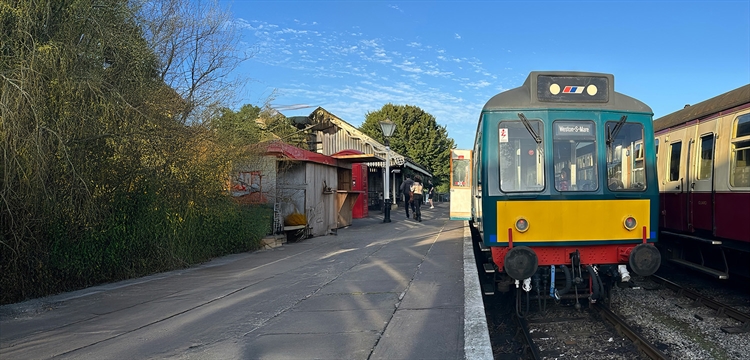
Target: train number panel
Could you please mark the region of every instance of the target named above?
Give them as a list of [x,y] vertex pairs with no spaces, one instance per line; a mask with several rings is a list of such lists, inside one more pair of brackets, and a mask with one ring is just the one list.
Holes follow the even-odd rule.
[[[644,103],[615,91],[612,74],[577,72],[532,72],[522,86],[496,95],[487,102],[481,112],[473,151],[471,224],[477,229],[483,245],[492,251],[487,260],[497,271],[494,280],[501,292],[508,288],[508,283],[523,282],[527,296],[534,294],[531,283],[552,282],[543,292],[548,299],[570,291],[593,300],[608,293],[607,288],[617,281],[629,281],[630,271],[646,276],[658,270],[662,257],[656,247],[659,203],[652,110]],[[571,285],[571,277],[584,280]]]

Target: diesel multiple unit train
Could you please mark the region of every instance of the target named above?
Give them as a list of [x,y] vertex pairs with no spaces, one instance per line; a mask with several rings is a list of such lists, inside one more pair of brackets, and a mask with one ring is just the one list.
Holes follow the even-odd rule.
[[481,246],[489,251],[485,266],[493,276],[492,290],[507,291],[515,285],[519,294],[531,298],[574,298],[578,307],[580,298],[596,299],[604,297],[613,282],[630,279],[629,269],[638,275],[649,276],[660,267],[661,255],[656,247],[659,216],[659,185],[657,177],[652,109],[643,102],[615,91],[614,76],[610,74],[581,72],[531,72],[522,86],[496,95],[485,104],[480,115],[472,154],[470,223],[479,235]]

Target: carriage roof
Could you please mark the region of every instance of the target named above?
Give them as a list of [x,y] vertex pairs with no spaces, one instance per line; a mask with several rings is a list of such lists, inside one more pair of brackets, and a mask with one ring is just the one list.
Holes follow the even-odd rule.
[[658,131],[675,126],[697,119],[712,115],[745,104],[750,103],[750,84],[749,84],[688,107],[682,109],[654,120],[654,130]]

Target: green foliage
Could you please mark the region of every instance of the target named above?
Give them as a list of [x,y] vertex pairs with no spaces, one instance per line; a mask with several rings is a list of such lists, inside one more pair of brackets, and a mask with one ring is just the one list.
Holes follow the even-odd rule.
[[257,121],[261,111],[259,107],[251,105],[244,105],[237,113],[227,108],[220,109],[220,116],[212,120],[211,127],[216,132],[218,136],[224,144],[232,146],[244,146],[260,142],[263,135]]
[[387,118],[396,123],[396,128],[390,140],[390,147],[398,153],[410,158],[415,162],[424,166],[434,175],[433,183],[438,187],[449,182],[450,163],[450,149],[455,147],[454,140],[448,137],[446,128],[437,124],[435,117],[414,105],[394,105],[389,103],[383,106],[380,110],[367,113],[365,120],[359,129],[372,138],[384,143],[384,138],[379,123]]
[[[251,206],[235,204],[226,198],[218,198],[205,205],[174,209],[153,193],[132,193],[128,198],[119,199],[117,209],[101,226],[76,241],[71,241],[57,231],[48,234],[52,242],[49,258],[49,271],[59,279],[54,285],[55,290],[71,290],[100,283],[137,277],[157,272],[186,267],[192,264],[203,262],[217,256],[260,249],[262,238],[269,229],[273,210],[267,206]],[[62,229],[67,225],[62,223],[52,229]]]
[[[270,210],[244,207],[232,202],[225,189],[234,154],[229,151],[234,140],[223,138],[203,126],[185,126],[177,119],[184,109],[184,100],[158,76],[159,61],[144,38],[129,1],[53,0],[21,0],[0,3],[0,142],[3,164],[0,168],[0,285],[0,304],[184,266],[227,253],[254,249],[269,227]],[[245,138],[236,142],[252,140],[252,128],[235,134]]]

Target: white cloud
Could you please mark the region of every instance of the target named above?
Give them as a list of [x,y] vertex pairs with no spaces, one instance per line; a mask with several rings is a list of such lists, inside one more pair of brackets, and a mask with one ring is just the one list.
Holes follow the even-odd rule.
[[491,83],[485,80],[480,80],[482,81],[468,83],[464,84],[464,86],[477,89],[486,87],[490,85],[491,85]]
[[[393,38],[383,39],[356,32],[315,31],[305,27],[300,21],[277,25],[255,20],[247,21],[241,19],[236,22],[254,41],[245,40],[248,46],[257,50],[251,61],[285,70],[279,74],[293,74],[295,80],[272,85],[279,88],[278,102],[292,104],[310,104],[323,107],[356,126],[361,123],[367,112],[379,110],[386,103],[415,105],[435,116],[439,124],[449,128],[449,136],[455,138],[467,123],[475,123],[483,105],[492,96],[488,93],[502,87],[493,72],[498,69],[492,66],[488,69],[475,57],[454,57],[449,50],[410,38],[403,39]],[[426,58],[427,51],[434,49],[436,58]],[[462,39],[458,33],[455,39]],[[473,129],[465,131],[473,134]]]

